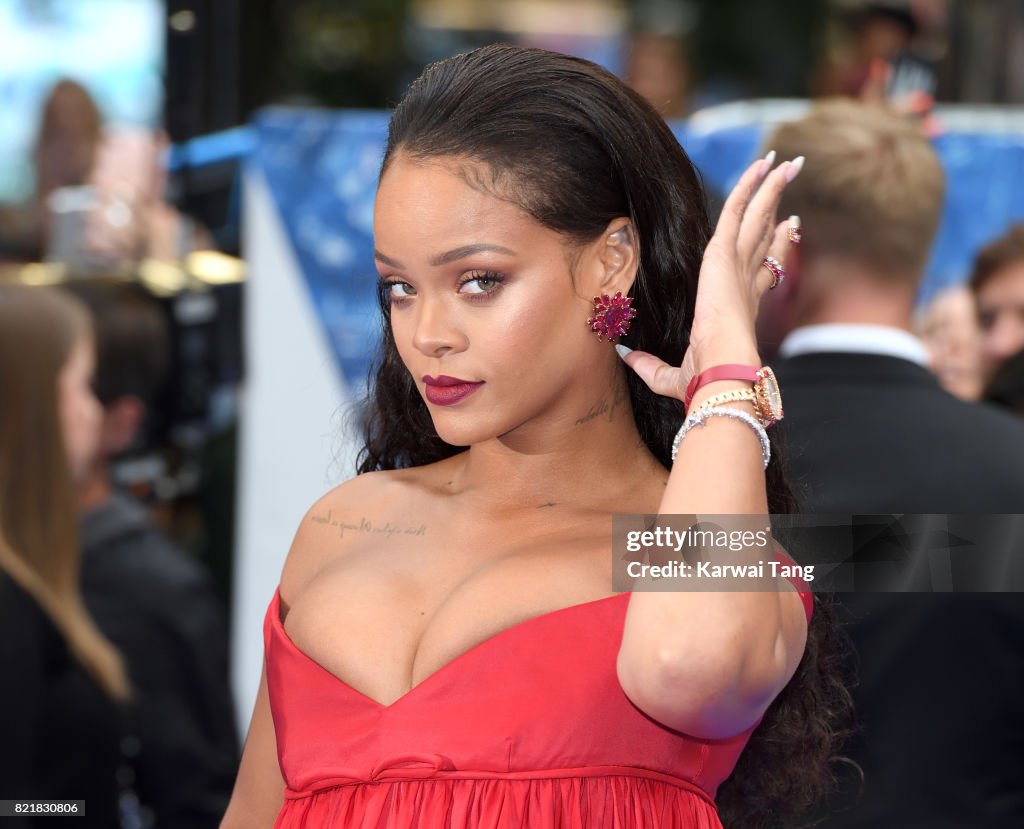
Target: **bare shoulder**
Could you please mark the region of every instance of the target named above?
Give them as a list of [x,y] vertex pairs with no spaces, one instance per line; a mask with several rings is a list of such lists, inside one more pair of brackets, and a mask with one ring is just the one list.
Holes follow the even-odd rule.
[[434,465],[412,469],[370,472],[359,475],[337,486],[323,495],[307,510],[300,523],[285,562],[281,578],[281,595],[285,603],[304,588],[320,570],[360,542],[367,533],[398,520],[405,520],[404,530],[415,531],[414,521],[439,474]]

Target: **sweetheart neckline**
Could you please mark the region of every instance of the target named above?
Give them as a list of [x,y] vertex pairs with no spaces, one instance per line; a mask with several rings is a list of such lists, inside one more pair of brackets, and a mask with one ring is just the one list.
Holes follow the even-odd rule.
[[472,646],[446,663],[413,686],[389,704],[384,704],[361,692],[334,674],[297,646],[286,630],[280,616],[280,586],[275,589],[268,613],[271,619],[271,625],[278,633],[281,639],[289,648],[306,662],[322,672],[339,686],[357,696],[380,711],[387,711],[396,707],[418,692],[424,686],[433,682],[438,677],[486,646],[532,624],[567,612],[595,606],[631,595],[631,591],[621,592],[600,598],[562,607],[525,619],[499,631]]

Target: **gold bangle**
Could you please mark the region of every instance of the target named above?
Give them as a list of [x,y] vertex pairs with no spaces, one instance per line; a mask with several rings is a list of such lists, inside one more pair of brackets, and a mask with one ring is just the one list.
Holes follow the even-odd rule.
[[708,408],[718,406],[724,403],[739,401],[749,401],[755,404],[755,408],[757,408],[757,396],[752,389],[734,389],[729,391],[724,392],[714,395],[700,404],[700,408]]

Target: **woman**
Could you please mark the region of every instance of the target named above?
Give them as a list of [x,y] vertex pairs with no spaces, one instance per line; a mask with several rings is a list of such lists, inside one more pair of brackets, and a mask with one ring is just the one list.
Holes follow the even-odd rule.
[[[121,657],[90,619],[79,593],[74,480],[87,472],[99,439],[100,409],[90,387],[94,361],[92,334],[87,311],[77,301],[49,289],[0,283],[0,666],[0,715],[3,719],[4,748],[0,756],[0,799],[85,800],[85,809],[76,826],[117,827],[120,717],[131,691]],[[36,825],[26,817],[15,825]],[[36,817],[36,821],[51,821],[53,815]]]
[[[369,404],[361,473],[314,504],[298,532],[265,621],[266,663],[226,827],[700,827],[772,825],[812,801],[827,780],[834,725],[846,698],[826,657],[830,620],[818,607],[809,632],[801,597],[785,582],[766,592],[610,592],[612,514],[742,514],[759,518],[786,508],[788,494],[774,459],[765,471],[758,424],[746,400],[687,434],[671,459],[689,377],[723,363],[759,365],[753,329],[758,299],[775,278],[762,259],[784,257],[787,229],[772,218],[782,189],[800,164],[757,162],[740,180],[712,240],[697,173],[655,110],[611,75],[586,61],[541,51],[495,45],[435,64],[414,84],[392,117],[375,209],[375,237],[384,317],[383,352]],[[692,412],[724,391],[750,389],[748,382],[716,381],[696,390]],[[627,327],[625,364],[612,346]],[[734,776],[717,791],[750,739]]]
[[61,188],[86,186],[99,154],[103,130],[102,115],[96,103],[86,88],[72,80],[65,79],[56,83],[43,102],[36,139],[32,155],[36,184],[34,198],[28,207],[33,260],[42,260],[46,255],[54,232],[54,217],[49,203],[51,195]]

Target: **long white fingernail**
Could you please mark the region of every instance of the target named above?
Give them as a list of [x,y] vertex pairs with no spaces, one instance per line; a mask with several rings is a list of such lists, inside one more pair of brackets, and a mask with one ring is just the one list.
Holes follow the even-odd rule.
[[798,245],[802,242],[801,221],[799,215],[793,215],[789,217],[788,222],[787,236],[789,241],[794,245]]
[[774,163],[776,156],[776,151],[770,150],[766,155],[762,161],[759,170],[759,172],[762,177],[770,171]]
[[616,344],[615,349],[619,356],[624,359],[630,352],[631,354],[632,349],[624,345],[620,344]]
[[789,166],[786,171],[785,175],[787,182],[791,182],[800,173],[805,161],[805,156],[798,156],[790,162]]

